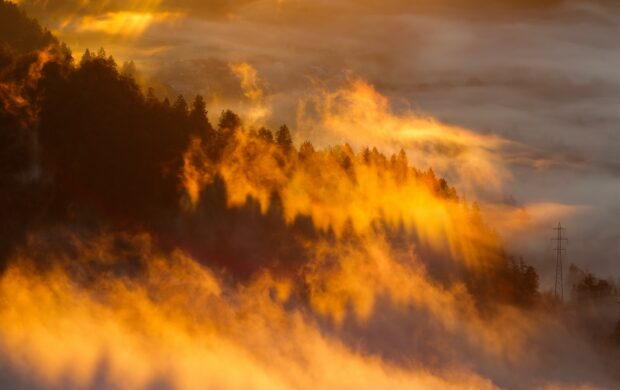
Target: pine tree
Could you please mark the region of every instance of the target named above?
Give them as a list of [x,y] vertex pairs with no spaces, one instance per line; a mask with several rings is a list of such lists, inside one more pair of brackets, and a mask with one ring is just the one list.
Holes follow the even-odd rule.
[[291,148],[293,143],[290,131],[286,125],[282,125],[278,130],[276,134],[276,140],[277,144],[283,148],[285,150],[287,150]]

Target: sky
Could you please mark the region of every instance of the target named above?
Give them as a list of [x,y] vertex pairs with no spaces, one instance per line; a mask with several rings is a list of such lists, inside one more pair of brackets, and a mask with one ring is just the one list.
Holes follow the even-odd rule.
[[[620,128],[620,6],[608,0],[508,0],[489,2],[478,0],[409,1],[401,0],[235,0],[231,1],[111,0],[20,0],[21,5],[69,45],[78,59],[85,48],[97,50],[102,46],[121,63],[132,60],[137,64],[140,82],[154,87],[159,95],[205,95],[213,119],[226,106],[247,114],[259,112],[258,120],[274,127],[285,122],[292,128],[297,143],[308,139],[319,146],[348,141],[355,149],[374,142],[387,149],[400,147],[397,138],[384,142],[390,135],[375,137],[353,130],[360,122],[347,123],[352,131],[334,132],[330,122],[312,120],[313,110],[308,108],[317,96],[338,96],[339,91],[356,89],[355,80],[363,80],[387,124],[408,117],[429,118],[495,142],[478,144],[496,168],[493,181],[480,173],[478,164],[469,170],[453,165],[438,166],[422,152],[417,160],[411,143],[404,146],[417,166],[432,167],[456,184],[459,192],[481,204],[491,225],[500,231],[508,249],[538,268],[544,289],[551,286],[555,261],[552,249],[552,227],[561,221],[569,236],[566,264],[573,263],[605,277],[620,280]],[[254,88],[259,94],[247,93]]]

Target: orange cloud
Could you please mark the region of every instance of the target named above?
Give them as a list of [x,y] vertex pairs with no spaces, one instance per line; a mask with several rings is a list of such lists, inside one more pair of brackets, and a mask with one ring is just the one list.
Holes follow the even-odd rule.
[[166,12],[144,12],[120,11],[118,12],[110,12],[100,15],[90,15],[82,17],[76,23],[65,22],[65,28],[61,27],[61,30],[68,27],[77,33],[90,32],[96,32],[127,37],[134,37],[142,34],[145,30],[153,25],[165,22],[169,22],[177,19],[181,14]]
[[[441,123],[434,118],[409,111],[399,114],[392,111],[389,100],[383,96],[373,87],[361,79],[353,79],[345,86],[333,91],[325,90],[300,102],[298,113],[298,126],[313,139],[320,139],[327,143],[346,142],[355,147],[376,146],[388,151],[394,152],[403,147],[415,167],[431,167],[456,181],[461,192],[467,192],[477,186],[498,189],[504,180],[510,177],[510,173],[504,166],[500,151],[509,142],[497,136],[479,134],[469,130]],[[309,114],[316,111],[317,115]]]
[[248,63],[242,62],[229,64],[230,71],[239,79],[244,95],[250,102],[250,106],[244,110],[243,109],[248,126],[261,125],[271,115],[271,109],[269,105],[266,101],[265,95],[256,69]]

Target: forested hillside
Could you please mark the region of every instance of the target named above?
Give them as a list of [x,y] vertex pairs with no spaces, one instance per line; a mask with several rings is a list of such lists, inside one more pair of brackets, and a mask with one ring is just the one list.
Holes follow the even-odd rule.
[[[37,371],[48,372],[53,383],[61,383],[74,359],[93,359],[85,378],[66,374],[79,385],[97,387],[97,380],[117,381],[116,374],[98,374],[99,354],[109,356],[111,370],[140,388],[162,377],[177,385],[193,375],[186,361],[175,361],[164,367],[142,347],[161,340],[161,352],[182,350],[190,356],[227,356],[245,367],[267,359],[271,351],[303,378],[308,360],[319,366],[330,359],[361,359],[353,364],[380,365],[376,376],[395,371],[407,382],[410,371],[400,371],[400,362],[413,360],[435,371],[439,361],[460,368],[455,377],[432,377],[412,383],[442,386],[463,380],[473,387],[490,386],[483,371],[473,373],[459,363],[475,351],[480,366],[493,365],[498,358],[508,361],[495,376],[501,385],[515,383],[510,350],[524,352],[564,318],[560,302],[540,290],[537,271],[516,254],[507,253],[501,239],[473,201],[464,200],[454,188],[432,170],[420,170],[410,164],[406,153],[384,154],[372,145],[357,151],[346,144],[317,149],[310,140],[295,144],[295,133],[286,124],[274,129],[244,124],[244,118],[226,109],[215,124],[209,121],[203,96],[159,97],[120,70],[113,58],[102,49],[76,55],[11,3],[0,1],[0,224],[0,297],[17,297],[0,302],[0,347],[20,351]],[[582,270],[573,269],[575,303],[612,299],[614,286]],[[618,343],[618,329],[597,328],[601,318],[593,316],[582,324],[597,343],[604,339]],[[53,358],[40,345],[53,345],[55,339],[66,341],[72,347]],[[134,353],[146,366],[143,377],[122,361]],[[126,345],[100,337],[94,346],[87,334],[113,334],[131,341]],[[197,383],[216,385],[230,380],[214,381],[216,373]],[[57,326],[41,326],[66,315],[68,319]],[[300,383],[284,374],[290,388]],[[307,352],[308,343],[325,349]]]

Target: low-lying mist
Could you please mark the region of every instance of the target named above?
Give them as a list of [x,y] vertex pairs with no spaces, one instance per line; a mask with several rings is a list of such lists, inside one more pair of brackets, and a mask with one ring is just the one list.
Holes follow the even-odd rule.
[[[509,173],[497,150],[516,146],[501,138],[477,134],[413,112],[392,112],[388,101],[367,83],[354,77],[338,90],[323,90],[299,103],[299,129],[265,127],[271,108],[249,63],[232,63],[228,70],[238,78],[247,103],[242,116],[226,109],[212,125],[204,97],[169,99],[141,86],[103,50],[76,59],[67,48],[11,4],[1,1],[0,14],[17,34],[2,34],[0,56],[0,184],[0,386],[10,388],[124,388],[131,389],[258,388],[448,388],[495,389],[616,388],[620,380],[620,326],[615,284],[571,266],[565,301],[540,288],[537,270],[517,253],[509,252],[494,225],[515,211],[490,213],[472,195],[479,186],[500,186]],[[356,142],[342,143],[343,134],[354,135]]]

